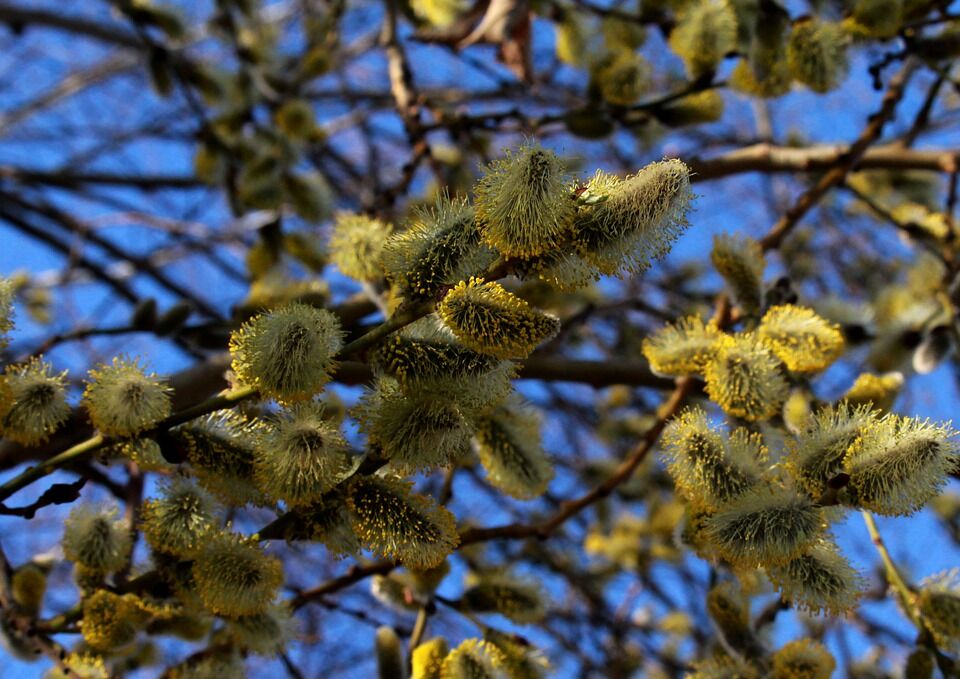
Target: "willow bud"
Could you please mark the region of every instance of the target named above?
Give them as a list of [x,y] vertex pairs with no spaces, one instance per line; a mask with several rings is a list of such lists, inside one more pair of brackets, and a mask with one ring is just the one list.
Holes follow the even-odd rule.
[[846,76],[848,68],[847,50],[847,37],[840,25],[809,18],[803,18],[794,23],[787,42],[786,49],[787,62],[795,79],[806,85],[815,92],[824,93],[836,88]]
[[486,471],[488,481],[497,488],[511,496],[520,499],[532,499],[543,494],[554,475],[552,463],[542,448],[540,433],[540,423],[535,411],[516,396],[512,396],[504,402],[478,418],[475,433],[480,461]]
[[562,160],[553,152],[530,143],[490,164],[475,188],[475,205],[476,217],[483,240],[508,258],[527,258],[558,248],[571,227],[575,206]]
[[692,80],[713,72],[725,56],[737,48],[737,21],[736,16],[730,4],[724,0],[697,0],[686,7],[680,14],[679,21],[670,34],[670,47],[683,59]]
[[678,376],[702,373],[707,360],[712,356],[717,339],[722,335],[714,322],[705,324],[697,315],[681,319],[673,324],[668,324],[643,340],[642,352],[650,363],[651,370],[659,375]]
[[735,649],[743,649],[753,642],[753,632],[750,626],[750,615],[749,602],[735,582],[725,581],[719,583],[710,589],[707,596],[707,611],[728,644]]
[[314,541],[322,543],[336,558],[356,554],[362,549],[352,527],[352,517],[347,505],[345,496],[337,489],[326,495],[322,501],[315,503],[308,508],[300,510],[301,516],[308,529],[310,538]]
[[768,568],[766,572],[782,597],[797,607],[815,614],[823,612],[832,615],[843,615],[854,608],[862,594],[863,580],[842,555],[834,544],[825,540],[817,543],[802,554],[782,565]]
[[392,232],[392,225],[375,218],[347,213],[341,213],[337,215],[330,241],[331,261],[346,275],[361,281],[376,281],[383,277],[382,252],[385,243]]
[[704,373],[707,395],[729,414],[753,421],[768,419],[778,413],[788,394],[789,387],[783,373],[781,363],[769,348],[753,333],[740,333],[735,335],[724,335],[717,341],[714,356],[705,364]]
[[105,434],[124,437],[133,435],[151,428],[171,413],[170,388],[160,381],[154,373],[147,374],[137,361],[123,358],[114,358],[111,365],[101,365],[89,372],[90,380],[84,392],[83,401],[93,425]]
[[920,584],[917,600],[917,606],[925,626],[933,634],[938,646],[955,651],[960,648],[960,571],[955,570],[939,573],[924,579]]
[[829,481],[843,471],[843,461],[850,447],[861,435],[864,430],[876,423],[876,416],[866,407],[851,407],[845,403],[834,409],[822,409],[810,420],[806,429],[798,435],[789,448],[786,463],[787,468],[800,484],[812,497],[817,498],[827,489]]
[[839,327],[819,316],[811,309],[787,304],[772,307],[765,313],[757,330],[757,334],[772,350],[790,370],[798,372],[813,372],[823,370],[836,360],[844,351],[844,339]]
[[800,639],[788,643],[773,654],[772,659],[772,679],[831,679],[836,663],[833,657],[823,644],[811,639]]
[[763,291],[762,287],[765,264],[765,259],[759,242],[747,236],[732,236],[724,234],[715,236],[711,253],[711,262],[724,279],[744,313],[750,316],[758,316],[763,302]]
[[545,616],[544,594],[536,584],[515,577],[507,573],[486,573],[484,574],[471,574],[461,601],[466,610],[478,613],[498,613],[519,624],[535,623]]
[[356,477],[350,485],[347,503],[351,513],[354,531],[365,546],[383,555],[397,559],[409,568],[424,569],[437,566],[460,544],[454,517],[448,510],[435,504],[430,498],[410,493],[412,484],[395,477]]
[[635,103],[649,89],[651,80],[651,68],[649,63],[638,53],[630,49],[621,49],[606,60],[594,73],[602,98],[614,106],[629,106]]
[[265,612],[273,600],[283,581],[283,572],[280,560],[263,552],[255,537],[249,538],[229,533],[219,533],[211,536],[195,558],[192,569],[198,592],[206,608],[216,614],[233,618]]
[[44,441],[69,417],[70,409],[66,401],[66,371],[56,374],[52,373],[52,366],[38,358],[34,358],[24,364],[8,366],[0,380],[0,435],[24,445],[34,445]]
[[164,486],[161,497],[149,501],[144,504],[141,514],[142,530],[149,545],[156,551],[185,558],[192,558],[201,547],[205,538],[213,527],[212,502],[209,496],[190,481],[182,477],[176,477]]
[[380,626],[376,632],[375,647],[379,679],[403,679],[406,675],[402,649],[400,639],[393,628],[386,626]]
[[329,311],[298,303],[292,303],[253,318],[232,334],[230,340],[230,349],[233,359],[232,366],[242,382],[256,388],[265,396],[272,397],[282,402],[293,402],[306,400],[318,393],[329,380],[334,364],[334,357],[341,347],[343,334],[337,317]]
[[724,101],[718,90],[712,89],[699,92],[682,97],[677,100],[653,109],[652,114],[663,124],[672,128],[714,122],[721,119],[724,111]]
[[118,507],[99,507],[83,504],[73,508],[65,522],[62,545],[65,557],[69,560],[93,573],[104,574],[118,570],[126,565],[132,545],[130,532],[123,522],[116,519],[118,512]]

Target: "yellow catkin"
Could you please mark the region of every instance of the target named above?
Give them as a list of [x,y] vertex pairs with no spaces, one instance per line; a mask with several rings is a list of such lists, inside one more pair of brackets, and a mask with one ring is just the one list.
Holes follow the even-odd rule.
[[863,592],[863,579],[850,565],[832,542],[822,540],[784,565],[767,568],[768,576],[783,598],[798,608],[816,614],[844,615],[856,606]]
[[475,435],[477,443],[477,451],[490,483],[507,494],[520,499],[532,499],[543,494],[554,474],[552,463],[542,447],[540,438],[540,423],[536,413],[518,397],[512,396],[504,402],[481,416],[475,423]]
[[781,367],[781,363],[769,348],[753,333],[742,333],[735,335],[723,335],[716,344],[716,350],[704,368],[707,395],[729,414],[749,420],[764,420],[778,414],[788,394],[789,388]]
[[441,672],[444,660],[448,653],[448,646],[446,640],[441,637],[437,637],[421,644],[415,648],[412,654],[412,668],[411,679],[441,679]]
[[51,365],[38,358],[34,358],[24,364],[8,366],[0,379],[0,435],[23,445],[34,445],[45,441],[69,416],[70,408],[66,401],[66,371],[53,374]]
[[861,373],[847,392],[843,395],[842,400],[853,406],[869,406],[880,411],[888,411],[892,406],[904,382],[904,375],[899,372],[892,372],[879,375],[868,373]]
[[344,274],[361,281],[375,281],[384,276],[381,256],[384,244],[392,232],[392,226],[378,219],[366,216],[347,213],[339,213],[336,218],[329,244],[331,260]]
[[788,643],[777,651],[772,657],[772,679],[830,679],[836,666],[835,660],[823,644],[811,639],[800,639]]
[[690,316],[665,326],[643,340],[641,349],[651,366],[651,370],[660,375],[678,376],[702,373],[706,361],[712,356],[715,345],[721,334],[714,323],[704,323],[698,316]]
[[171,413],[170,388],[154,375],[145,371],[137,361],[120,357],[114,359],[110,365],[102,364],[89,372],[89,381],[83,395],[83,403],[89,414],[91,422],[104,434],[118,436],[131,436],[152,427]]
[[817,315],[812,309],[791,305],[773,306],[765,313],[757,330],[758,335],[784,363],[790,370],[800,372],[814,372],[824,369],[836,360],[844,351],[844,339],[839,327]]

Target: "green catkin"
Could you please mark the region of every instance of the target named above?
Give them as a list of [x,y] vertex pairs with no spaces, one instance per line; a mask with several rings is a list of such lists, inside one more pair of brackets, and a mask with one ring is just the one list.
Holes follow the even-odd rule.
[[781,596],[798,608],[814,614],[844,615],[857,605],[863,589],[863,580],[840,553],[835,544],[826,540],[822,540],[785,564],[767,568],[768,575]]
[[790,305],[773,306],[765,313],[757,330],[759,336],[790,370],[797,372],[816,372],[824,369],[834,362],[844,351],[844,338],[838,326],[817,315],[812,309]]
[[539,419],[535,411],[519,397],[513,395],[504,402],[478,418],[475,424],[475,433],[478,455],[487,475],[487,480],[502,492],[519,499],[532,499],[543,494],[554,475],[553,467],[541,444]]
[[789,446],[785,466],[811,497],[818,498],[827,490],[827,483],[843,471],[843,462],[848,450],[866,428],[874,424],[877,418],[865,407],[852,407],[846,404],[842,404],[834,409],[829,408],[823,409],[810,419],[807,426]]
[[227,630],[232,640],[239,646],[259,655],[270,656],[282,651],[288,642],[294,635],[296,627],[289,605],[281,603],[272,605],[266,611],[227,619]]
[[724,640],[731,646],[738,649],[744,648],[753,641],[753,633],[750,627],[750,617],[749,602],[737,585],[731,581],[723,581],[711,588],[707,596],[707,610],[711,618],[723,635]]
[[478,613],[498,613],[519,624],[527,624],[536,622],[542,619],[546,613],[543,592],[535,584],[518,578],[507,573],[486,573],[478,575],[471,575],[461,600],[466,610]]
[[53,374],[51,365],[40,358],[33,358],[25,364],[8,366],[0,380],[0,435],[28,447],[43,442],[65,422],[71,412],[66,400],[66,371]]
[[657,108],[652,111],[653,115],[663,124],[672,128],[714,122],[721,119],[724,109],[724,102],[720,93],[715,88],[686,96]]
[[322,501],[315,503],[308,508],[299,511],[307,528],[310,539],[324,545],[336,558],[357,554],[360,550],[360,545],[352,527],[352,519],[346,503],[346,496],[336,490],[327,494]]
[[707,361],[703,372],[708,396],[729,414],[752,421],[769,419],[779,412],[788,395],[789,387],[782,370],[782,364],[769,348],[753,333],[739,333],[735,335],[722,335],[716,343],[712,357]]
[[806,495],[787,489],[762,486],[743,493],[723,506],[706,521],[706,535],[724,557],[735,563],[749,568],[787,563],[815,542],[821,535],[825,527],[822,512]]
[[437,312],[448,329],[467,347],[480,353],[500,358],[526,358],[540,344],[555,335],[559,329],[559,319],[536,309],[495,282],[485,282],[481,279],[472,278],[468,281],[462,281],[449,291],[438,307]]
[[647,61],[640,54],[630,50],[619,50],[600,65],[594,74],[602,97],[608,102],[616,106],[629,106],[637,102],[644,93],[649,89],[652,69]]
[[110,365],[102,364],[89,372],[89,381],[83,395],[83,401],[93,425],[106,435],[127,437],[151,428],[171,413],[170,389],[153,374],[147,374],[137,361],[124,358],[114,358]]
[[756,668],[743,660],[725,655],[720,655],[692,664],[695,672],[686,675],[685,679],[759,679],[760,675]]
[[724,234],[714,237],[711,259],[714,266],[724,279],[744,313],[749,316],[758,316],[761,309],[763,300],[762,284],[765,265],[765,261],[762,248],[757,241],[747,236],[732,236]]
[[939,647],[955,652],[960,648],[960,573],[955,569],[925,578],[920,584],[916,601],[918,610],[925,626],[933,635]]
[[441,637],[437,637],[421,644],[414,649],[412,655],[412,668],[411,679],[442,679],[442,673],[443,662],[449,651],[446,640]]
[[793,24],[787,43],[786,50],[787,62],[794,78],[817,93],[824,93],[837,88],[845,78],[848,70],[847,50],[847,38],[840,24],[824,22],[809,17],[800,19]]
[[263,427],[257,430],[253,474],[257,485],[271,500],[284,502],[291,507],[303,506],[318,500],[339,482],[350,466],[347,444],[337,426],[324,417],[324,406],[316,402],[299,403],[269,419]]
[[406,676],[402,649],[400,639],[393,628],[386,626],[381,626],[376,630],[375,647],[379,679],[402,679]]
[[13,318],[14,310],[13,306],[16,290],[14,283],[8,279],[0,277],[0,349],[6,347],[9,342],[7,333],[14,328]]
[[702,373],[707,360],[712,356],[715,344],[721,334],[715,323],[709,322],[705,324],[698,316],[689,316],[666,326],[644,339],[641,349],[650,364],[652,371],[660,375],[671,376],[680,376]]
[[482,242],[472,207],[463,199],[441,195],[432,210],[418,210],[405,230],[393,234],[384,245],[382,259],[387,279],[398,288],[403,297],[413,301],[422,301],[433,298],[444,288],[476,275],[482,274],[496,259],[496,252]]
[[130,645],[135,639],[138,631],[145,622],[147,617],[141,608],[136,597],[131,594],[121,595],[101,589],[84,598],[82,607],[83,611],[80,627],[85,642],[93,649],[104,652]]
[[852,35],[874,38],[886,39],[894,37],[900,29],[902,23],[904,6],[903,0],[856,0],[853,6],[852,15],[844,22],[844,26]]
[[517,258],[529,258],[559,247],[569,231],[575,210],[575,203],[569,188],[569,180],[560,157],[546,149],[530,144],[490,164],[475,188],[475,212],[482,239],[506,257]]
[[16,570],[10,578],[10,593],[13,600],[23,613],[37,618],[40,613],[47,589],[47,574],[49,569],[46,565],[42,565],[35,562],[27,562]]
[[409,568],[424,569],[437,566],[460,544],[454,517],[450,512],[427,497],[410,493],[412,484],[395,477],[357,477],[351,482],[347,501],[354,531],[364,546],[376,552],[398,560]]
[[503,661],[499,649],[491,643],[478,639],[467,639],[449,653],[443,663],[441,671],[441,679],[498,679]]
[[346,275],[361,281],[375,281],[383,277],[382,254],[383,247],[393,230],[391,225],[378,219],[366,216],[347,213],[339,213],[336,218],[329,244],[331,261]]
[[132,546],[132,541],[130,532],[123,522],[116,518],[119,512],[117,507],[82,505],[74,506],[65,522],[62,545],[65,557],[92,574],[105,574],[118,570],[126,565]]
[[154,551],[190,559],[201,547],[204,539],[214,525],[212,499],[203,491],[186,478],[176,477],[162,486],[162,495],[145,503],[141,512],[141,528],[148,543]]
[[731,5],[724,0],[696,0],[680,12],[679,21],[671,33],[669,41],[672,49],[683,59],[690,77],[696,79],[714,71],[726,54],[735,51],[737,44],[737,18]]
[[337,317],[329,311],[298,303],[291,303],[255,317],[231,334],[229,345],[233,360],[231,366],[242,382],[259,390],[262,395],[287,403],[308,400],[321,391],[328,381],[335,366],[334,357],[341,347],[343,335]]
[[830,679],[836,666],[835,660],[822,643],[811,639],[800,639],[788,643],[773,654],[772,659],[772,679]]
[[524,639],[520,637],[501,632],[492,628],[486,628],[484,632],[484,640],[496,647],[500,654],[500,660],[504,675],[509,679],[546,679],[551,669],[550,663],[539,650]]
[[231,533],[220,533],[210,536],[193,563],[192,570],[198,593],[206,608],[217,615],[235,617],[258,614],[267,610],[283,581],[283,570],[280,560],[265,553],[259,545],[255,536],[249,538]]

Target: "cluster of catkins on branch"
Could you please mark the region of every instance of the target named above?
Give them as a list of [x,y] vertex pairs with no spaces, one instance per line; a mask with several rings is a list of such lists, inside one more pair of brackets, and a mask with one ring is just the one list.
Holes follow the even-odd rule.
[[[64,525],[63,547],[82,593],[79,618],[84,642],[66,664],[85,677],[104,676],[106,663],[120,659],[135,664],[141,630],[206,642],[207,648],[168,672],[170,677],[240,676],[243,653],[276,653],[294,633],[291,607],[278,596],[284,580],[281,560],[264,549],[258,535],[242,535],[224,520],[225,508],[252,505],[286,512],[288,538],[320,541],[337,555],[352,555],[366,549],[395,560],[408,571],[376,580],[374,589],[387,599],[399,589],[429,598],[447,572],[445,560],[460,543],[455,517],[433,498],[415,493],[407,475],[468,462],[473,447],[491,485],[518,499],[542,495],[554,472],[540,442],[538,416],[513,390],[514,364],[559,330],[559,322],[495,281],[505,271],[568,288],[584,285],[606,274],[641,271],[665,251],[685,227],[690,192],[687,166],[677,160],[658,161],[625,179],[599,172],[584,184],[575,180],[555,153],[527,144],[488,167],[476,187],[475,202],[441,196],[433,209],[418,211],[402,229],[361,215],[339,215],[330,243],[332,261],[346,274],[384,290],[382,304],[405,320],[407,326],[368,345],[365,357],[374,370],[375,380],[352,414],[366,438],[364,451],[353,450],[341,430],[341,416],[322,399],[344,351],[344,332],[335,313],[302,302],[284,303],[256,314],[233,333],[229,343],[237,391],[261,396],[261,408],[216,410],[172,427],[170,387],[136,360],[121,357],[91,370],[81,404],[108,446],[106,457],[121,455],[165,476],[156,495],[138,509],[136,526],[119,518],[117,507],[78,504]],[[70,415],[66,377],[40,358],[7,368],[0,385],[0,432],[28,446],[44,442]],[[450,651],[442,638],[420,645],[412,660],[414,677],[542,676],[547,665],[535,650],[490,627],[482,639],[470,639]],[[468,613],[498,612],[520,623],[538,620],[544,610],[542,592],[505,570],[472,573],[457,609]],[[123,587],[115,574],[141,569],[131,556],[134,531],[142,531],[154,561],[152,574]],[[0,286],[0,330],[9,330],[14,290]],[[390,648],[390,633],[378,635],[378,647]]]

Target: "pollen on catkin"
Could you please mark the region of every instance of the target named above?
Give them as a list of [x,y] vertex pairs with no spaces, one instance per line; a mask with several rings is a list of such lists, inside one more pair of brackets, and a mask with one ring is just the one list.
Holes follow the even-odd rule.
[[467,347],[481,353],[500,358],[526,358],[537,346],[557,333],[561,324],[556,317],[538,310],[520,298],[507,291],[496,282],[485,282],[481,279],[472,278],[468,281],[462,281],[448,292],[436,311],[448,329]]
[[853,406],[868,406],[882,412],[887,411],[891,408],[904,383],[904,377],[902,373],[895,371],[879,375],[868,373],[861,373],[847,392],[843,395],[842,400]]
[[830,679],[836,666],[834,658],[821,642],[810,639],[800,639],[788,643],[774,653],[772,657],[772,679]]
[[442,670],[443,662],[449,651],[448,645],[445,639],[441,637],[436,637],[419,645],[413,650],[411,662],[412,666],[411,679],[442,679]]
[[141,528],[148,543],[154,551],[191,559],[201,547],[206,536],[214,526],[213,507],[212,499],[189,479],[177,476],[163,485],[160,497],[145,502],[141,512]]
[[582,257],[604,274],[616,274],[620,272],[639,273],[647,269],[653,260],[664,255],[688,225],[686,217],[692,195],[689,183],[690,170],[682,161],[674,159],[648,164],[635,175],[623,179],[598,171],[583,192],[593,197],[581,210],[576,221],[574,241]]
[[813,372],[822,370],[834,362],[844,351],[844,339],[839,327],[816,314],[812,309],[787,304],[771,307],[764,315],[757,330],[758,335],[772,350],[790,370],[798,372]]
[[782,370],[782,364],[769,348],[753,333],[739,333],[734,335],[722,335],[716,343],[713,355],[706,363],[703,371],[708,397],[729,414],[753,421],[768,419],[778,413],[788,394],[789,387]]
[[702,373],[705,363],[712,356],[716,342],[721,334],[714,322],[704,323],[699,316],[690,316],[665,326],[643,340],[641,350],[649,362],[652,371],[660,375],[671,376],[680,376]]
[[705,522],[706,535],[724,557],[736,564],[748,567],[766,566],[787,563],[813,544],[823,533],[825,522],[821,511],[809,497],[786,488],[775,488],[771,486],[759,486],[740,495],[727,503]]
[[786,46],[787,63],[795,79],[804,84],[816,93],[824,93],[836,88],[846,76],[848,68],[847,52],[847,37],[840,25],[811,18],[803,18],[793,24]]
[[474,203],[477,223],[483,240],[506,257],[517,258],[528,258],[557,248],[569,231],[575,210],[575,203],[569,187],[569,180],[561,158],[551,151],[534,144],[528,144],[489,165],[476,186]]
[[847,489],[849,501],[858,507],[884,515],[905,515],[914,513],[940,492],[947,480],[948,475],[958,468],[956,432],[948,426],[895,415],[886,415],[864,430],[858,438],[851,443],[844,458],[844,471],[851,477]]
[[932,575],[920,582],[916,602],[925,627],[932,633],[939,647],[955,652],[960,648],[960,571],[955,569]]
[[129,530],[122,521],[116,518],[119,512],[116,506],[97,506],[86,504],[74,506],[64,524],[64,531],[62,545],[65,557],[90,572],[102,575],[118,570],[126,564],[132,547],[132,538]]
[[472,574],[468,577],[466,589],[461,599],[462,604],[466,610],[478,613],[498,613],[519,624],[528,624],[541,620],[546,612],[543,592],[535,583],[521,579],[505,572]]
[[683,412],[669,424],[663,435],[663,455],[667,463],[668,470],[679,490],[690,499],[701,501],[709,506],[715,507],[746,492],[759,482],[762,472],[760,461],[766,454],[760,440],[745,433],[738,435],[737,445],[733,445],[726,435],[711,427],[703,410],[695,408]]
[[447,509],[434,503],[431,498],[411,493],[412,483],[393,477],[356,477],[351,483],[347,500],[354,531],[364,546],[378,553],[398,560],[409,568],[422,569],[432,568],[442,562],[460,543],[454,517]]
[[101,588],[84,598],[82,604],[83,615],[79,625],[85,642],[95,650],[105,652],[129,645],[135,640],[137,633],[148,617],[142,609],[136,597],[131,594],[120,595]]
[[66,371],[53,374],[51,365],[38,358],[34,358],[24,364],[8,366],[0,379],[0,435],[23,445],[29,446],[44,442],[69,416],[70,408],[66,401]]
[[381,258],[384,245],[393,230],[392,225],[375,218],[351,213],[339,213],[336,217],[329,243],[331,261],[346,275],[361,281],[376,281],[384,276]]
[[482,241],[472,208],[465,199],[440,195],[432,209],[417,211],[405,230],[393,234],[384,245],[382,259],[387,279],[398,288],[403,297],[413,301],[421,301],[433,298],[445,287],[483,273],[497,258],[496,252]]
[[254,478],[258,487],[272,500],[285,502],[293,508],[314,502],[339,482],[350,466],[347,444],[337,425],[325,418],[323,405],[316,402],[298,403],[268,419],[258,433],[255,443]]
[[856,606],[863,591],[863,580],[840,553],[835,544],[827,540],[821,540],[785,564],[766,568],[768,576],[783,598],[789,601],[796,607],[814,614],[823,613],[836,616],[845,614]]
[[500,650],[494,645],[484,640],[473,638],[465,640],[448,654],[443,663],[441,671],[441,679],[497,679],[501,676],[500,669],[503,661]]
[[152,373],[148,374],[136,359],[114,358],[110,365],[102,364],[89,372],[90,380],[83,394],[83,403],[87,410],[93,425],[106,435],[127,437],[151,428],[171,413],[170,389]]
[[747,316],[755,316],[759,314],[763,301],[763,291],[762,287],[765,264],[764,253],[758,241],[745,235],[735,236],[723,234],[714,237],[711,258],[713,265],[723,278],[733,294],[734,298]]
[[335,364],[334,357],[341,347],[343,335],[338,318],[330,311],[298,303],[291,303],[254,317],[231,335],[229,345],[233,360],[231,366],[243,383],[256,388],[264,395],[285,403],[307,400],[320,392],[329,379]]
[[679,21],[670,34],[669,42],[671,47],[683,60],[691,78],[696,79],[715,70],[726,54],[735,50],[737,46],[737,19],[732,7],[726,0],[697,0],[688,5],[680,12]]
[[233,618],[265,612],[275,597],[278,589],[283,584],[283,570],[280,560],[265,553],[255,538],[225,532],[211,535],[194,560],[192,570],[198,593],[205,607],[215,614]]
[[552,463],[542,447],[539,420],[536,412],[518,396],[512,395],[505,402],[480,415],[474,424],[478,455],[487,475],[487,479],[492,485],[510,496],[520,499],[532,499],[543,494],[554,475]]
[[789,472],[812,497],[819,498],[826,489],[829,481],[843,471],[843,462],[849,448],[860,437],[862,432],[876,421],[875,415],[866,407],[854,407],[842,403],[835,408],[822,409],[811,418],[806,428],[789,444],[786,460],[786,466]]

